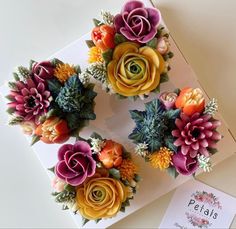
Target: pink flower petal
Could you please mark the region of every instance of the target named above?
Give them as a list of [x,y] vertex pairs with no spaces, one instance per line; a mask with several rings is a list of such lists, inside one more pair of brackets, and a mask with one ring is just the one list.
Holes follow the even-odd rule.
[[208,143],[206,139],[202,139],[204,140],[200,141],[200,146],[204,147],[204,148],[208,147]]
[[213,140],[220,140],[222,138],[221,134],[215,131],[214,133],[213,131],[213,134],[211,138]]
[[182,130],[184,126],[184,124],[181,119],[177,118],[175,121],[175,123],[178,128],[178,129]]
[[183,155],[187,155],[190,149],[190,146],[186,145],[182,145],[181,148],[181,152]]
[[172,136],[176,137],[180,137],[181,135],[180,136],[180,131],[178,130],[173,130],[172,132]]
[[174,143],[174,145],[178,147],[179,146],[183,145],[184,143],[184,141],[180,138],[178,138]]
[[197,151],[198,149],[199,151],[199,144],[200,143],[196,142],[192,144],[191,143],[191,147],[192,149]]

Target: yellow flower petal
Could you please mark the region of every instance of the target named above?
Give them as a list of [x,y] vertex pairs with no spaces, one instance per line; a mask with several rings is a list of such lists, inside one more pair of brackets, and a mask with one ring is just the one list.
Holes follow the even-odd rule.
[[124,42],[120,44],[114,49],[113,55],[113,59],[119,60],[123,55],[125,53],[138,53],[138,49],[140,46],[139,44],[131,42]]

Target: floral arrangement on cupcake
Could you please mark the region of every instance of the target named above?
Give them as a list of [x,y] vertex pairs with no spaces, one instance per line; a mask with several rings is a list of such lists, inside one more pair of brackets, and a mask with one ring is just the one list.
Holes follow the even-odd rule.
[[73,144],[63,144],[58,151],[58,161],[54,168],[49,169],[55,174],[52,184],[55,190],[52,194],[55,198],[55,200],[63,205],[63,210],[70,209],[76,214],[80,214],[83,218],[83,224],[87,223],[90,220],[94,220],[97,222],[102,219],[114,217],[120,211],[124,212],[126,207],[130,205],[130,200],[134,197],[140,177],[137,173],[137,167],[132,160],[130,153],[127,152],[122,145],[112,140],[103,139],[102,137],[95,133],[87,140],[81,138]]
[[87,69],[87,75],[101,82],[104,88],[107,92],[116,94],[120,98],[130,98],[136,100],[139,96],[142,100],[152,92],[159,92],[160,88],[160,83],[168,81],[168,71],[171,69],[168,63],[168,59],[172,58],[173,54],[170,50],[169,34],[165,31],[164,27],[160,25],[161,19],[160,11],[154,8],[148,8],[140,1],[128,1],[123,7],[120,13],[114,16],[107,12],[102,11],[102,21],[94,19],[95,28],[91,31],[91,40],[86,41],[89,48],[89,61],[90,65]]
[[194,89],[189,87],[173,92],[167,92],[161,93],[157,99],[145,104],[145,111],[131,110],[130,114],[136,125],[133,131],[128,137],[136,144],[136,153],[144,158],[153,167],[162,170],[167,170],[172,176],[177,177],[178,174],[189,175],[193,174],[200,168],[208,172],[212,170],[210,159],[211,155],[217,152],[215,143],[223,137],[216,130],[222,123],[213,117],[218,108],[216,100],[212,99],[206,105],[203,93],[198,87]]
[[40,62],[31,61],[29,68],[21,66],[13,74],[15,80],[8,83],[11,92],[6,96],[9,101],[7,111],[11,116],[10,125],[19,125],[23,128],[23,132],[28,135],[32,136],[32,144],[40,140],[46,143],[63,143],[71,136],[76,136],[79,134],[79,130],[84,127],[89,120],[93,120],[97,117],[94,113],[94,99],[97,94],[93,90],[94,84],[90,84],[87,79],[84,78],[79,66],[70,65],[54,58],[53,60]]

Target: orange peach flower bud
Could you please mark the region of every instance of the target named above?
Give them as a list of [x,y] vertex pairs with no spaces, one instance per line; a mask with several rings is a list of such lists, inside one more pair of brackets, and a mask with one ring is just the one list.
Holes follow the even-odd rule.
[[117,167],[121,164],[122,160],[122,154],[123,150],[122,149],[122,145],[111,140],[106,140],[105,145],[105,146],[102,150],[99,155],[99,160],[103,163],[104,167],[109,169],[113,167]]
[[42,124],[41,124],[36,128],[35,133],[36,135],[41,136],[40,140],[41,140],[44,142],[49,144],[54,143],[62,143],[69,139],[69,129],[66,121],[57,117],[52,117],[48,119]]
[[92,32],[91,37],[95,45],[103,51],[104,51],[110,48],[114,48],[115,46],[114,39],[115,31],[113,27],[106,25],[100,25],[102,26],[95,27]]
[[205,102],[205,101],[202,90],[198,88],[192,89],[194,88],[185,88],[183,89],[182,89],[179,95],[176,100],[175,105],[177,108],[182,109],[183,113],[189,116],[193,115],[195,113],[200,113],[204,110]]

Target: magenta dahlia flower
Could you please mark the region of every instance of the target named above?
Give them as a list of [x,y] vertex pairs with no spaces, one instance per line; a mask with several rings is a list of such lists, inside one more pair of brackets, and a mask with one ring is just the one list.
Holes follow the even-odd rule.
[[137,41],[141,43],[145,43],[153,39],[157,32],[157,28],[159,24],[161,19],[161,15],[159,11],[157,9],[144,7],[144,5],[141,1],[137,1],[133,0],[135,1],[128,1],[124,6],[120,14],[117,14],[114,19],[114,23],[116,31],[122,34],[129,40],[133,41]]
[[217,127],[221,125],[221,122],[217,120],[213,120],[210,115],[201,115],[200,113],[196,113],[190,117],[181,112],[180,118],[176,119],[175,123],[178,129],[172,131],[172,135],[177,138],[174,143],[175,146],[180,147],[180,152],[184,155],[188,155],[192,158],[196,158],[197,154],[201,154],[208,157],[209,153],[208,148],[216,148],[216,141],[220,140],[221,136],[216,130]]
[[46,88],[45,84],[44,83],[34,79],[35,78],[29,78],[25,82],[21,81],[17,81],[16,84],[16,90],[11,90],[9,96],[10,97],[12,102],[8,103],[8,107],[14,109],[14,114],[23,118],[24,121],[31,121],[37,124],[39,124],[39,117],[47,113],[50,103],[52,99],[50,92]]
[[96,161],[92,158],[92,154],[90,146],[87,142],[83,141],[77,141],[74,145],[70,144],[65,144],[61,146],[58,152],[58,157],[59,161],[56,166],[55,168],[55,172],[58,177],[63,180],[67,183],[73,186],[77,186],[83,183],[87,177],[90,177],[94,175],[96,168]]

